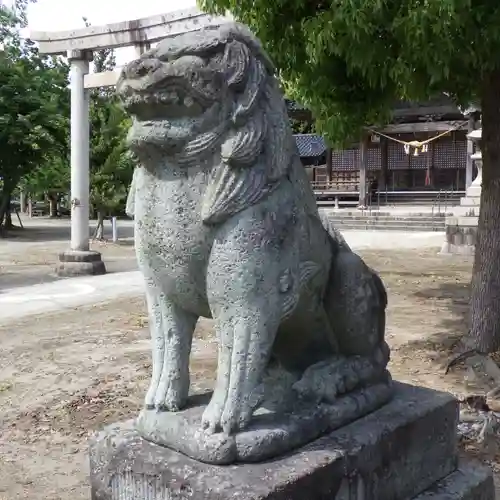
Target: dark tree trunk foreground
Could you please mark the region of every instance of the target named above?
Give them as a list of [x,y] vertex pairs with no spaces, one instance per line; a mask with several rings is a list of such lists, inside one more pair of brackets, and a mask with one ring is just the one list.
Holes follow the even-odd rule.
[[10,211],[11,193],[12,189],[8,186],[4,186],[4,188],[0,194],[0,227],[5,228],[3,229],[8,229],[12,227],[12,220],[10,215]]
[[469,342],[470,346],[483,353],[490,353],[500,349],[500,90],[500,70],[496,70],[486,77],[483,84],[481,105],[482,111],[482,136],[481,147],[483,162],[482,187],[479,221],[471,290],[471,328]]

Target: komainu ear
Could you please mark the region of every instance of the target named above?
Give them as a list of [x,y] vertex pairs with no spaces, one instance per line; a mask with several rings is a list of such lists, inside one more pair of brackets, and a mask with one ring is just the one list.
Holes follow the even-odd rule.
[[243,91],[237,94],[237,98],[234,106],[232,120],[237,127],[242,125],[248,118],[255,108],[261,96],[266,79],[266,75],[265,68],[261,61],[253,57],[252,56],[248,70],[249,74]]
[[228,86],[237,97],[234,106],[232,117],[233,122],[237,126],[241,126],[252,112],[258,100],[266,79],[266,69],[264,65],[260,60],[253,56],[250,50],[244,43],[234,40],[227,44],[224,55],[224,61],[228,74],[227,76]]
[[234,40],[226,45],[224,56],[225,67],[228,68],[228,76],[227,78],[228,86],[237,90],[245,84],[248,73],[248,69],[250,64],[250,51],[246,45],[238,41]]

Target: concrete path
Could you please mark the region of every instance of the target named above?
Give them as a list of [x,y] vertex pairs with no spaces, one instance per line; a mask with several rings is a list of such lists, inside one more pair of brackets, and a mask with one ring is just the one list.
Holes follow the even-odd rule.
[[445,232],[384,231],[378,230],[347,230],[341,232],[344,237],[353,250],[370,249],[390,249],[397,250],[427,248],[441,248],[445,240]]
[[[126,296],[136,296],[143,293],[144,287],[142,277],[139,271],[111,273],[103,276],[63,279],[43,284],[0,290],[0,322],[11,320],[31,315],[45,313],[83,305],[95,304]],[[444,233],[419,232],[373,231],[344,231],[343,234],[352,249],[410,249],[435,248],[437,252],[444,240]]]
[[37,314],[46,313],[79,306],[95,304],[122,297],[140,295],[145,288],[140,271],[133,271],[92,277],[70,278],[42,284],[3,290],[0,294],[0,322]]

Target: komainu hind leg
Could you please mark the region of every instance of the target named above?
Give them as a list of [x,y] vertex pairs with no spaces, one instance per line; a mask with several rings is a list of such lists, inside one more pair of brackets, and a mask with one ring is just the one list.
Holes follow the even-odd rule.
[[325,310],[330,320],[335,337],[338,343],[339,355],[335,356],[313,365],[304,372],[302,378],[293,387],[303,397],[331,403],[340,395],[356,389],[389,380],[386,369],[390,356],[390,350],[384,339],[385,327],[385,313],[387,298],[384,286],[378,275],[367,266],[359,256],[355,254],[347,247],[340,247],[332,264],[329,284],[324,303]]
[[348,249],[341,249],[337,253],[332,264],[329,281],[324,303],[325,310],[328,315],[338,343],[340,353],[346,356],[362,356],[370,358],[388,350],[384,340],[385,330],[385,315],[387,303],[387,295],[383,284],[380,278],[373,270],[369,268],[359,256]]

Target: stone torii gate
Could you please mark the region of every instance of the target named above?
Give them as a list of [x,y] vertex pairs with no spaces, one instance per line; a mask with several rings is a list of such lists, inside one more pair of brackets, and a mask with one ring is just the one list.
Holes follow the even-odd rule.
[[39,44],[39,53],[51,55],[66,55],[70,63],[71,115],[71,240],[70,249],[59,255],[59,263],[56,269],[59,276],[70,276],[90,274],[103,274],[107,271],[99,253],[89,249],[89,88],[115,86],[119,75],[118,71],[89,74],[89,64],[92,60],[92,51],[109,48],[135,47],[137,57],[149,48],[151,44],[165,38],[191,31],[195,31],[207,25],[218,25],[228,21],[230,17],[211,16],[193,8],[135,20],[66,31],[52,32],[31,32],[30,38]]

